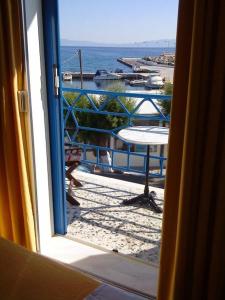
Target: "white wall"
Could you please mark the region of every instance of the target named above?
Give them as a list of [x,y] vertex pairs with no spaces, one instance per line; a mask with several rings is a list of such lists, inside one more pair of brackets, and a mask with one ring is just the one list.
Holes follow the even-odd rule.
[[25,16],[27,40],[28,64],[28,72],[30,87],[31,113],[33,132],[34,155],[35,165],[36,187],[38,218],[38,225],[40,244],[40,249],[52,235],[53,231],[52,204],[52,191],[51,178],[50,155],[48,119],[46,87],[45,75],[44,54],[43,42],[42,19],[42,15],[41,0],[24,0],[25,10]]

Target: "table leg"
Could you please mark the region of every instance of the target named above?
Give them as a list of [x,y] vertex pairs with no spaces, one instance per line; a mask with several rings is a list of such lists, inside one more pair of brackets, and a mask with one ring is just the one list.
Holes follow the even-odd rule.
[[149,170],[150,162],[149,164],[150,160],[149,158],[150,154],[150,147],[148,144],[147,149],[146,164],[146,170],[145,181],[144,196],[147,197],[149,196],[149,182],[148,184],[149,180]]
[[162,209],[157,205],[154,198],[155,198],[156,194],[153,190],[149,194],[149,183],[148,185],[149,177],[149,169],[150,163],[149,165],[150,159],[149,160],[150,154],[150,147],[148,144],[147,148],[146,167],[145,183],[144,194],[142,194],[138,196],[131,199],[125,200],[123,202],[124,205],[141,204],[145,204],[149,205],[151,209],[157,213],[162,213]]

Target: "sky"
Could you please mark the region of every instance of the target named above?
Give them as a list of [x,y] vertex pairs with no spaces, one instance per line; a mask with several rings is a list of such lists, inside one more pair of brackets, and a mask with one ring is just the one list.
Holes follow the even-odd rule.
[[121,43],[138,42],[162,39],[175,39],[176,35],[178,0],[59,0],[60,30],[61,38],[79,41],[86,41],[110,43]]

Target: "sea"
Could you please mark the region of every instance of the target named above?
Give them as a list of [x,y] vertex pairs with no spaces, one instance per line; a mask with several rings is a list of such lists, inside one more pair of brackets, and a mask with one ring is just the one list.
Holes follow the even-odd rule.
[[[99,69],[104,69],[110,72],[112,71],[114,72],[118,68],[123,70],[123,72],[132,72],[131,68],[122,64],[117,61],[118,58],[123,57],[142,58],[148,56],[157,56],[165,52],[175,52],[175,48],[135,48],[131,47],[127,48],[119,47],[83,47],[65,46],[61,46],[60,52],[61,60],[61,68],[62,72],[68,71],[73,72],[80,72],[78,50],[79,49],[81,50],[82,62],[82,66],[83,72],[95,72]],[[125,85],[124,81],[110,82],[105,81],[101,83],[97,83],[92,80],[85,80],[83,84],[83,89],[109,89],[114,86],[118,85],[124,90],[128,90],[133,89],[137,90],[137,87],[132,87],[128,85]],[[80,88],[80,80],[74,80],[70,82],[63,82],[63,87]],[[145,88],[138,87],[139,91],[140,90]]]

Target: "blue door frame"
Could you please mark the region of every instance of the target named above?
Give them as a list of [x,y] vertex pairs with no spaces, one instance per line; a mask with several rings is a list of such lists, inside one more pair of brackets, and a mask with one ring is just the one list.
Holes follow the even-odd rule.
[[44,41],[46,76],[47,93],[48,103],[48,112],[49,122],[50,140],[51,162],[52,187],[53,193],[54,230],[57,234],[65,234],[67,226],[66,221],[66,215],[65,174],[64,153],[63,130],[63,120],[62,105],[60,99],[61,91],[61,87],[60,85],[57,97],[55,94],[53,67],[57,65],[59,77],[61,73],[60,66],[60,47],[59,24],[58,1],[54,0],[49,0],[47,1],[43,0],[42,2]]

